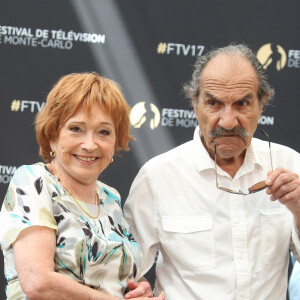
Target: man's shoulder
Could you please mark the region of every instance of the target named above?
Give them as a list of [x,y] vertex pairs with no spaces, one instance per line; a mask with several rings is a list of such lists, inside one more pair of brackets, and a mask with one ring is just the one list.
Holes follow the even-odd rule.
[[[288,146],[273,142],[271,142],[271,151],[274,152],[280,152],[282,151],[287,153],[299,154],[297,151]],[[263,140],[255,138],[253,138],[252,143],[253,147],[257,150],[263,150],[267,149],[268,152],[269,150],[268,141]]]
[[[271,151],[273,162],[275,163],[274,167],[279,166],[281,166],[290,169],[298,168],[300,165],[300,155],[298,152],[291,148],[287,146],[277,143],[271,142]],[[252,144],[253,149],[263,160],[267,156],[269,156],[270,150],[269,148],[268,141],[257,139],[254,138]]]
[[165,163],[172,162],[177,159],[184,158],[191,155],[191,152],[193,148],[192,143],[193,145],[193,140],[191,140],[176,147],[168,151],[154,157],[144,164],[144,168],[152,167],[156,165],[160,165]]

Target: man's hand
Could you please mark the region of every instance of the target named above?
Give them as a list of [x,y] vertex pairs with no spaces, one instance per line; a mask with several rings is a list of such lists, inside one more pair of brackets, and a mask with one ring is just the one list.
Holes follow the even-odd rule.
[[[300,224],[300,182],[299,175],[291,171],[282,168],[278,168],[273,171],[268,171],[268,177],[265,183],[269,186],[267,190],[267,194],[271,195],[270,200],[274,201],[278,200],[288,208],[293,214],[295,218],[296,224]],[[299,231],[299,226],[297,226]]]

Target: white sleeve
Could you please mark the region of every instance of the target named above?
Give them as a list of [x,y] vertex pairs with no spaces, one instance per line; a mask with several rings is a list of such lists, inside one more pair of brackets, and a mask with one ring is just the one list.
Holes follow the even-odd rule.
[[147,174],[147,170],[143,167],[138,174],[133,182],[127,199],[124,206],[125,217],[131,228],[133,235],[141,247],[143,254],[142,276],[153,266],[158,247],[158,234],[157,225],[158,221],[157,206],[157,200],[155,194],[155,189],[154,189],[150,174]]
[[[293,217],[292,231],[291,235],[290,248],[292,251],[296,260],[300,262],[300,244],[299,233],[296,225],[295,222],[294,215]],[[300,176],[300,157],[299,153],[298,153],[293,150],[292,151],[289,156],[291,163],[291,165],[289,169],[296,173]]]
[[294,219],[293,221],[292,230],[291,239],[290,248],[292,251],[297,261],[300,261],[300,241],[298,231]]

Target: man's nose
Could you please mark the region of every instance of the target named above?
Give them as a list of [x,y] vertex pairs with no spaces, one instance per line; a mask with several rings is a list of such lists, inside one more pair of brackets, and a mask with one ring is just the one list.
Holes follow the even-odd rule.
[[220,112],[220,116],[218,124],[221,128],[222,127],[227,130],[231,130],[238,125],[237,113],[235,111],[232,107],[228,106],[227,107],[223,107],[225,108]]

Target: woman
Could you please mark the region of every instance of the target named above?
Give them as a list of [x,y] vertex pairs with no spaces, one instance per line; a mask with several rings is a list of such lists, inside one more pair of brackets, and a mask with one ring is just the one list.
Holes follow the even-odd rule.
[[[121,210],[120,196],[116,190],[97,180],[98,176],[113,160],[113,156],[121,150],[128,150],[128,141],[133,139],[130,134],[129,107],[115,82],[93,73],[73,74],[62,77],[49,93],[45,106],[36,118],[36,134],[41,156],[45,162],[21,167],[15,172],[8,189],[0,215],[0,240],[5,262],[5,270],[7,281],[7,299],[81,299],[115,299],[128,298],[145,299],[153,296],[148,282],[139,282],[142,257],[140,248],[132,235]],[[163,300],[165,296],[161,296],[152,299]]]

